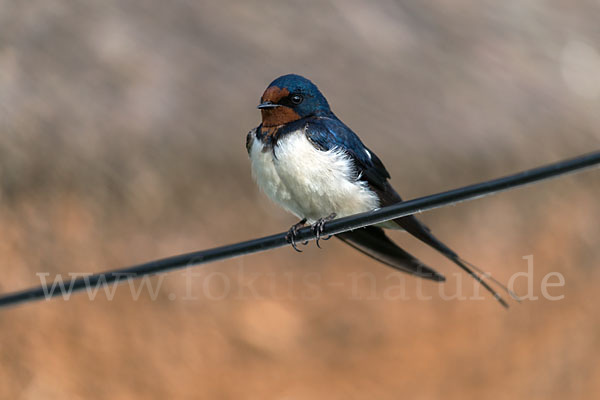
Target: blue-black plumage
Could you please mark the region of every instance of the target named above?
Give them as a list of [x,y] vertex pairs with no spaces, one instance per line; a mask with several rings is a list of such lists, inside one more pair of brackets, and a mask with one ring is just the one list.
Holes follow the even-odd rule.
[[[261,189],[273,200],[300,218],[301,222],[290,229],[289,238],[295,248],[294,237],[295,228],[306,222],[312,224],[317,233],[326,220],[372,210],[403,201],[389,182],[390,175],[377,155],[363,144],[359,137],[332,112],[326,99],[314,83],[300,75],[290,74],[275,79],[267,88],[261,97],[259,106],[262,116],[262,124],[248,133],[246,144],[251,161],[253,175]],[[427,266],[395,244],[385,233],[383,228],[405,230],[443,254],[477,280],[505,306],[504,300],[453,251],[434,236],[429,229],[414,216],[407,216],[376,226],[368,227],[336,235],[341,240],[377,260],[404,272],[437,281],[445,281],[444,276]]]

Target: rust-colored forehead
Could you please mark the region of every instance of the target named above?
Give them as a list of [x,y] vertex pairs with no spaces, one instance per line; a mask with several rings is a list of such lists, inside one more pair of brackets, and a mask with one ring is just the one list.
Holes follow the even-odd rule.
[[282,99],[286,97],[290,94],[289,90],[286,88],[280,88],[276,86],[271,86],[267,88],[263,94],[261,101],[264,102],[269,101],[273,103],[278,103]]

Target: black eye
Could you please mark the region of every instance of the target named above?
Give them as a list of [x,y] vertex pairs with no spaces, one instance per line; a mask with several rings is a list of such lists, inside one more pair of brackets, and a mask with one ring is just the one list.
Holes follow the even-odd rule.
[[296,105],[300,104],[303,100],[303,96],[299,94],[294,94],[290,97],[290,101],[295,105]]

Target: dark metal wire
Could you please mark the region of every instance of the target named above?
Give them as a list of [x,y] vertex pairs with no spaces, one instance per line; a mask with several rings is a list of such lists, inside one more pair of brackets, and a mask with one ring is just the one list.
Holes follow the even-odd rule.
[[[334,220],[325,225],[322,236],[332,235],[397,218],[473,199],[592,167],[600,165],[600,151],[599,151],[504,177],[400,203],[372,211]],[[118,283],[127,280],[221,260],[272,249],[288,245],[285,232],[269,236],[206,250],[179,255],[134,266],[73,279],[69,282],[65,282],[71,293],[102,284]],[[50,293],[41,286],[0,296],[0,308],[21,303],[54,297],[62,294],[62,290],[55,290]],[[297,241],[315,240],[315,235],[309,226],[298,230]]]

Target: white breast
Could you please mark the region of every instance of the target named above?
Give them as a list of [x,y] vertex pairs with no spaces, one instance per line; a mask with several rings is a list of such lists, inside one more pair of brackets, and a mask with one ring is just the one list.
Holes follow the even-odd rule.
[[352,161],[343,151],[336,149],[321,151],[315,148],[308,140],[304,132],[299,130],[281,138],[273,150],[263,151],[263,143],[255,137],[249,150],[253,174],[259,186],[270,198],[301,218],[307,218],[310,223],[334,213],[341,217],[378,208],[379,202],[377,195],[369,189],[365,182],[356,180]]

